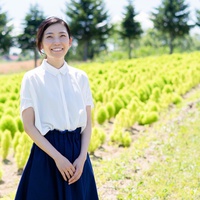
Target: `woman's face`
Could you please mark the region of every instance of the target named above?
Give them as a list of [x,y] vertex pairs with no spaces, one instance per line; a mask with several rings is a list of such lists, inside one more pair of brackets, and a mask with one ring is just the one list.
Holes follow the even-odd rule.
[[58,23],[50,26],[44,31],[41,48],[43,49],[45,54],[46,54],[47,58],[48,61],[58,60],[58,59],[63,60],[68,51],[71,46],[72,42],[72,38],[69,38],[69,36],[66,27],[63,25]]

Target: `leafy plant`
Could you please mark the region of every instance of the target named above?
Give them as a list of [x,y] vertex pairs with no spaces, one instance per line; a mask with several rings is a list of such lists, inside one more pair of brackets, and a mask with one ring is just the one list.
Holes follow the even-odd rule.
[[10,147],[12,143],[11,144],[12,139],[11,136],[11,132],[9,130],[5,130],[1,135],[2,139],[1,137],[1,154],[4,161],[7,157],[8,156]]
[[103,130],[99,129],[101,128],[94,127],[92,130],[91,141],[90,140],[89,150],[87,150],[91,153],[89,154],[94,154],[95,151],[103,144],[104,144],[106,137],[106,136]]
[[14,118],[8,115],[7,116],[3,116],[0,122],[0,128],[2,131],[9,130],[11,133],[12,138],[13,138],[15,133],[17,130],[17,128]]
[[97,115],[96,118],[98,123],[101,124],[103,124],[107,119],[107,112],[104,106],[100,107],[97,111]]
[[111,137],[111,141],[118,144],[119,146],[128,147],[129,147],[132,141],[131,135],[130,132],[126,131],[125,132],[122,128],[118,127],[115,127],[115,128],[112,133],[110,137]]
[[30,152],[31,144],[32,146],[32,141],[29,137],[25,132],[23,132],[20,137],[19,140],[19,142],[16,148],[15,158],[17,165],[19,171],[22,170],[26,163]]

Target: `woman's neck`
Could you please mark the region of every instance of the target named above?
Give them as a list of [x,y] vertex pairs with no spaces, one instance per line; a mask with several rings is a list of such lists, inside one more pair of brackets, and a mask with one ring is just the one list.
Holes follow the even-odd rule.
[[58,69],[62,67],[65,61],[63,60],[65,59],[54,59],[52,60],[47,58],[47,63],[48,63],[54,67]]

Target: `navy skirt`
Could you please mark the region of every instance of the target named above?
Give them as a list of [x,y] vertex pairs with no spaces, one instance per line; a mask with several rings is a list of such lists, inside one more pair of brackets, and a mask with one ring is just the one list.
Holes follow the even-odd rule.
[[[89,155],[87,155],[82,175],[79,180],[74,183],[70,185],[64,180],[55,163],[53,159],[35,144],[33,144],[29,158],[24,170],[16,193],[15,200],[98,200],[98,197],[96,185],[92,167]],[[56,130],[50,131],[44,136],[54,147],[72,163],[73,163],[80,153],[81,145],[81,136],[80,131],[82,129],[78,128],[74,131],[65,131],[61,132]]]

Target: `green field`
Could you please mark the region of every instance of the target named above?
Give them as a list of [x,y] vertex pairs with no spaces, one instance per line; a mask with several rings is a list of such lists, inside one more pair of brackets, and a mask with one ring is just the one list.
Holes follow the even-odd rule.
[[[111,63],[90,63],[77,66],[87,72],[89,78],[94,100],[95,106],[93,110],[93,134],[89,150],[91,155],[100,196],[101,200],[109,200],[122,199],[120,200],[149,199],[156,200],[165,199],[174,200],[200,199],[200,162],[198,158],[200,157],[200,147],[199,143],[200,135],[200,117],[200,89],[198,86],[200,82],[200,53],[166,55],[158,57],[152,57],[130,60],[123,60]],[[23,168],[27,158],[31,143],[24,131],[19,116],[19,92],[20,84],[23,73],[19,74],[5,75],[0,76],[0,155],[4,160],[12,153],[13,160],[17,165],[17,169]],[[13,187],[13,192],[9,192],[8,196],[1,199],[13,199],[14,192],[16,189],[17,182]],[[0,167],[0,179],[4,180],[4,171]],[[1,165],[6,165],[3,161]],[[3,188],[3,182],[0,187]]]

